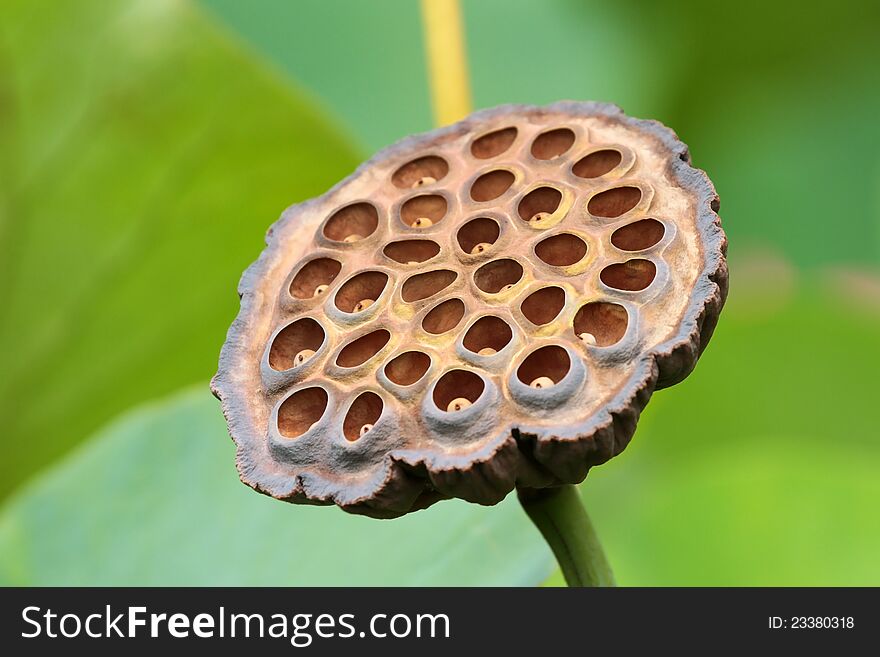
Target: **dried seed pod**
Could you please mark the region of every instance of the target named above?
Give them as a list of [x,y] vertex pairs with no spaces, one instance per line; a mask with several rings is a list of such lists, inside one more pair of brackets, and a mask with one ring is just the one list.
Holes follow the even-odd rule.
[[[603,463],[627,446],[641,411],[655,389],[679,382],[691,371],[713,332],[727,291],[726,240],[717,215],[718,199],[705,173],[691,166],[686,146],[659,123],[632,119],[610,105],[568,102],[542,107],[508,106],[480,112],[455,125],[407,139],[383,151],[324,196],[288,209],[269,233],[267,249],[241,280],[242,312],[230,330],[213,383],[237,445],[241,479],[261,492],[292,502],[335,504],[350,512],[392,518],[453,496],[488,505],[499,501],[515,487],[538,488],[582,481],[592,466]],[[308,367],[296,367],[295,359],[308,350]],[[415,240],[412,228],[431,227]],[[488,258],[467,258],[482,247]],[[350,234],[366,238],[345,245]]]

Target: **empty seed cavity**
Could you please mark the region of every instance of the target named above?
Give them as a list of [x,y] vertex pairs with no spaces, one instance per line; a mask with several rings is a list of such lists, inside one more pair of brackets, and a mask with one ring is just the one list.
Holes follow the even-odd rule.
[[628,317],[626,309],[620,304],[596,301],[586,304],[579,309],[575,315],[573,323],[574,333],[585,345],[605,347],[615,344],[621,340],[626,332],[628,324]]
[[349,242],[358,241],[371,235],[378,228],[378,212],[375,206],[367,202],[360,202],[341,207],[326,222],[323,229],[323,233],[328,239],[339,242]]
[[473,353],[485,356],[493,355],[506,347],[514,337],[510,325],[498,316],[489,315],[480,318],[469,328],[464,337],[463,342],[464,348]]
[[450,270],[436,270],[429,272],[413,275],[405,281],[402,287],[401,292],[402,299],[406,302],[411,303],[433,296],[453,283],[459,275],[455,272]]
[[598,178],[608,173],[618,166],[622,160],[622,155],[619,151],[612,149],[602,149],[589,154],[577,161],[572,167],[572,172],[578,177],[587,179]]
[[437,335],[445,333],[456,327],[465,315],[465,306],[461,299],[453,298],[445,301],[432,309],[424,318],[422,322],[423,329],[428,333]]
[[427,372],[431,364],[431,358],[426,354],[419,351],[409,351],[399,355],[387,363],[384,370],[388,379],[394,383],[401,386],[409,386],[414,384],[420,380]]
[[476,374],[466,370],[455,369],[447,372],[440,378],[434,388],[433,395],[433,400],[438,409],[449,412],[455,412],[463,410],[476,402],[484,392],[485,386],[483,379]]
[[496,220],[486,217],[479,217],[469,221],[460,228],[457,234],[457,240],[460,247],[465,253],[474,255],[486,252],[497,240],[500,234],[500,226]]
[[569,371],[571,366],[571,361],[567,351],[558,345],[548,345],[532,352],[522,363],[517,370],[517,376],[521,382],[535,388],[547,388],[559,383]]
[[301,318],[284,327],[275,337],[270,348],[268,359],[271,368],[278,371],[283,371],[301,365],[314,355],[324,342],[325,338],[324,330],[318,322],[310,318]]
[[392,176],[392,181],[395,186],[402,189],[416,188],[435,183],[445,177],[449,170],[446,160],[438,156],[430,155],[415,159],[398,168]]
[[440,246],[436,242],[429,240],[417,240],[405,240],[393,242],[385,246],[383,252],[389,258],[401,264],[416,264],[424,262],[436,256],[440,253]]
[[367,391],[360,394],[351,405],[343,422],[343,434],[347,440],[353,442],[367,434],[378,421],[384,408],[384,404],[380,396],[373,392]]
[[531,151],[534,158],[541,160],[549,160],[558,157],[570,149],[575,140],[575,135],[573,131],[567,128],[558,128],[553,130],[547,131],[542,133],[536,137],[532,144]]
[[329,258],[317,258],[303,264],[292,280],[289,288],[291,296],[301,299],[307,299],[319,296],[325,293],[329,286],[339,273],[342,266],[339,261]]
[[565,291],[559,287],[554,286],[539,289],[528,296],[521,304],[521,310],[524,316],[532,323],[539,326],[550,323],[559,315],[565,304]]
[[491,294],[496,294],[515,285],[523,277],[523,267],[513,259],[502,259],[489,262],[481,266],[474,274],[474,281],[477,287],[484,292]]
[[614,246],[625,251],[639,251],[647,249],[655,245],[661,241],[665,233],[665,228],[662,223],[654,219],[644,219],[639,221],[623,226],[614,231],[611,237],[611,241]]
[[541,186],[531,191],[522,198],[518,206],[518,213],[523,220],[534,224],[539,224],[546,221],[549,216],[556,212],[562,200],[562,193],[553,187]]
[[638,187],[624,186],[610,189],[593,196],[588,203],[588,210],[592,215],[602,218],[615,218],[622,215],[631,210],[639,203],[642,197],[642,192]]
[[508,127],[485,134],[473,141],[471,148],[471,152],[473,156],[479,159],[489,159],[497,156],[508,150],[517,137],[518,131],[516,127]]
[[656,265],[649,260],[641,259],[633,259],[622,263],[618,263],[605,267],[600,274],[600,278],[604,284],[612,288],[627,291],[639,291],[648,287],[656,276]]
[[372,332],[360,337],[346,345],[339,353],[336,360],[336,364],[341,367],[348,368],[356,367],[361,365],[373,357],[383,349],[390,339],[390,332],[384,329],[380,329]]
[[327,408],[328,400],[327,392],[323,388],[317,387],[311,387],[296,391],[281,403],[277,416],[277,424],[279,433],[286,438],[296,438],[307,432],[317,422],[322,418]]
[[347,313],[354,313],[361,312],[375,303],[380,297],[388,282],[387,274],[377,271],[366,271],[358,274],[351,278],[342,285],[336,294],[335,304],[338,309]]
[[563,267],[572,265],[583,259],[587,252],[587,244],[578,236],[568,233],[562,233],[544,239],[535,246],[535,252],[539,259],[549,265]]
[[485,202],[493,200],[504,194],[511,186],[515,180],[515,176],[511,171],[504,169],[497,169],[484,174],[477,178],[471,186],[470,195],[473,200],[479,202]]
[[411,227],[423,229],[436,224],[443,220],[447,212],[448,206],[446,198],[438,194],[425,194],[413,197],[406,201],[401,208],[401,218],[405,224]]

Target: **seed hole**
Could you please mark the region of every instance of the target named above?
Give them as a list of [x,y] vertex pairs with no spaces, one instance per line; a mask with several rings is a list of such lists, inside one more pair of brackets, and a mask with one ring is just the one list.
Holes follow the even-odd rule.
[[517,376],[521,382],[530,385],[543,377],[550,379],[554,385],[559,383],[567,374],[571,366],[570,358],[567,351],[558,345],[550,345],[540,348],[530,354],[522,363],[517,371]]
[[652,247],[662,239],[665,233],[665,228],[662,223],[654,219],[645,219],[622,227],[615,230],[611,237],[612,244],[623,251],[639,251]]
[[323,230],[324,235],[329,239],[340,242],[348,242],[361,240],[372,234],[378,228],[378,211],[372,204],[365,202],[359,202],[341,208],[334,213],[326,223]]
[[524,316],[535,325],[544,325],[552,321],[558,316],[565,304],[565,293],[562,288],[553,286],[540,289],[531,294],[522,302],[521,307]]
[[431,359],[427,354],[417,351],[408,351],[396,357],[386,364],[385,369],[385,373],[389,380],[400,386],[408,386],[413,384],[420,380],[428,370],[431,364]]
[[300,268],[290,284],[290,294],[296,298],[305,299],[316,297],[325,293],[330,283],[336,278],[342,267],[341,263],[331,258],[318,258],[310,261]]
[[441,377],[434,388],[433,399],[437,407],[444,411],[456,411],[454,401],[459,402],[457,410],[461,410],[477,401],[484,392],[485,384],[479,376],[472,372],[464,370],[451,370]]
[[512,144],[516,138],[518,131],[516,127],[509,127],[491,132],[476,139],[471,146],[471,151],[474,157],[481,159],[487,159],[495,157],[506,151]]
[[518,208],[519,215],[524,221],[529,222],[537,215],[544,213],[549,215],[555,212],[558,208],[562,199],[562,193],[557,189],[550,187],[538,187],[524,196],[520,202]]
[[468,330],[463,340],[463,346],[471,352],[483,355],[493,355],[488,353],[480,353],[487,349],[492,349],[495,353],[499,352],[510,343],[513,337],[512,329],[506,322],[499,317],[490,315],[480,318]]
[[473,201],[482,202],[490,201],[499,197],[508,190],[515,180],[514,173],[504,169],[497,169],[484,174],[475,180],[471,187],[470,194]]
[[415,275],[406,280],[402,287],[401,294],[404,301],[410,303],[424,299],[436,294],[450,285],[455,281],[458,275],[456,272],[449,270],[437,270]]
[[429,260],[439,254],[440,250],[439,244],[430,240],[401,240],[403,241],[392,242],[385,246],[384,251],[385,255],[395,261],[402,264],[419,263]]
[[546,238],[535,246],[535,254],[544,262],[552,266],[568,266],[580,261],[587,253],[587,244],[580,238],[566,232]]
[[523,277],[523,267],[513,259],[502,259],[489,262],[480,267],[475,273],[474,278],[475,283],[479,289],[487,293],[494,294],[499,292],[506,287],[516,284]]
[[446,214],[448,205],[446,200],[443,196],[435,194],[416,196],[406,201],[401,208],[401,217],[404,223],[412,227],[425,228],[440,222]]
[[305,433],[317,422],[321,419],[326,410],[328,402],[327,392],[323,388],[315,387],[310,387],[298,391],[289,396],[280,406],[278,412],[278,429],[280,434],[287,438],[295,438]]
[[610,149],[604,149],[593,152],[587,155],[574,164],[572,168],[572,172],[579,177],[588,179],[595,178],[605,175],[619,165],[622,160],[622,155],[619,151]]
[[348,441],[355,441],[368,433],[379,419],[384,408],[384,404],[380,396],[373,392],[368,391],[360,394],[351,405],[343,422],[343,434]]
[[447,162],[441,157],[431,155],[418,158],[403,165],[392,175],[392,181],[395,186],[404,189],[415,188],[436,182],[445,177],[449,169]]
[[633,259],[622,263],[618,263],[605,267],[600,274],[601,281],[612,288],[628,291],[639,291],[648,287],[656,276],[656,266],[650,260],[640,259]]
[[564,153],[571,147],[575,140],[575,135],[573,131],[567,128],[559,128],[539,134],[532,144],[531,151],[532,155],[537,159],[544,160],[550,160]]
[[[343,312],[350,313],[358,312],[378,300],[388,282],[388,276],[384,273],[376,271],[362,272],[351,278],[342,285],[336,295],[335,300],[336,307]],[[363,304],[367,300],[370,304]]]
[[638,187],[624,186],[611,189],[597,194],[589,201],[588,208],[589,212],[595,216],[605,218],[615,218],[633,209],[641,201],[642,193]]
[[465,310],[465,305],[460,299],[454,298],[443,302],[431,310],[423,319],[422,326],[426,332],[437,335],[442,334],[456,327],[464,316]]
[[[278,371],[284,371],[301,364],[313,355],[321,346],[325,339],[324,330],[318,322],[310,318],[302,318],[288,325],[277,334],[271,346],[268,359],[270,367]],[[297,358],[297,356],[308,351],[312,352],[304,358]]]
[[581,307],[575,315],[573,324],[575,335],[587,345],[610,346],[620,341],[626,332],[628,321],[626,309],[618,304],[606,302],[591,302]]
[[351,342],[340,351],[337,357],[336,363],[338,366],[347,368],[356,367],[364,363],[374,356],[387,344],[390,339],[390,332],[384,329],[381,329],[365,335]]
[[500,234],[500,226],[496,221],[490,218],[482,217],[471,220],[459,229],[457,236],[458,242],[462,250],[468,254],[474,254],[477,246],[483,245],[483,249],[475,252],[483,252],[487,245],[491,245],[496,242]]

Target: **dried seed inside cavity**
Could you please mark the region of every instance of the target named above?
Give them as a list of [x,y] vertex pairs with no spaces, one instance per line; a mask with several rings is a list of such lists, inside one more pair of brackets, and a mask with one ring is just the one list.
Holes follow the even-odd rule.
[[354,312],[360,312],[370,307],[375,301],[371,299],[363,299],[357,303],[354,307]]
[[411,188],[416,188],[436,183],[438,181],[434,177],[428,176],[424,176],[415,181],[411,186]]
[[479,254],[484,252],[490,248],[492,244],[486,243],[479,243],[472,248],[470,252],[472,254]]
[[297,353],[294,359],[294,366],[297,366],[303,364],[315,354],[315,351],[310,349],[304,349]]
[[530,387],[538,389],[542,389],[551,387],[555,385],[554,381],[548,377],[544,376],[545,377],[540,377],[534,380],[530,383]]
[[467,408],[472,405],[471,401],[465,398],[455,398],[448,404],[447,409],[448,412],[455,412],[463,410]]
[[360,429],[359,434],[361,436],[363,436],[367,433],[373,428],[373,424],[368,423],[363,425]]
[[419,217],[412,223],[412,227],[417,228],[425,228],[429,227],[433,225],[433,221],[426,217]]
[[550,218],[551,214],[547,212],[539,212],[533,215],[529,221],[530,224],[534,226],[539,226],[543,224],[547,220]]
[[478,353],[478,355],[485,356],[490,356],[496,354],[497,352],[496,350],[490,347],[485,347],[481,349],[480,349]]
[[343,241],[349,243],[356,242],[361,240],[365,238],[361,235],[357,234],[351,234],[347,236],[346,236]]
[[579,339],[586,344],[591,345],[596,345],[597,341],[596,338],[592,333],[585,332],[577,335]]
[[315,289],[313,295],[313,297],[317,297],[322,295],[329,289],[329,285],[321,284],[323,285],[318,285]]

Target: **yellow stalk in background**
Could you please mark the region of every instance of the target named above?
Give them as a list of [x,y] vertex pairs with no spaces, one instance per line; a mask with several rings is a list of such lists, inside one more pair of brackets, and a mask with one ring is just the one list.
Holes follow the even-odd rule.
[[435,124],[439,126],[454,123],[471,112],[471,101],[460,4],[458,0],[421,0],[421,5],[428,69],[428,75],[431,91],[433,112]]

